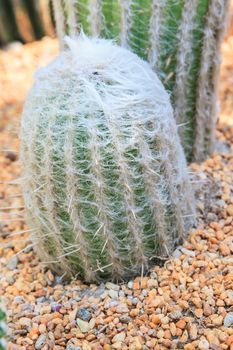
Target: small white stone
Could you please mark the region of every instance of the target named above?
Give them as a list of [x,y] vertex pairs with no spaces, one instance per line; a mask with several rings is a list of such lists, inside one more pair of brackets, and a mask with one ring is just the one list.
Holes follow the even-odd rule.
[[133,287],[133,281],[129,281],[128,284],[127,284],[129,289],[132,289]]
[[125,304],[119,304],[116,308],[116,312],[119,313],[125,313],[129,312],[128,306]]
[[233,324],[233,312],[230,312],[225,316],[224,321],[224,326],[229,327]]
[[200,341],[199,342],[198,346],[200,350],[208,350],[209,348],[209,343],[206,339],[205,337],[201,337]]
[[22,317],[22,318],[18,320],[20,321],[18,321],[20,325],[24,327],[28,327],[30,328],[32,324],[32,322],[30,318]]
[[108,292],[109,296],[113,299],[117,299],[118,297],[118,291],[113,290],[109,290]]
[[76,320],[78,327],[79,327],[81,332],[84,333],[88,332],[90,328],[90,327],[89,323],[80,319],[78,319]]
[[174,249],[176,250],[172,253],[172,257],[176,259],[178,259],[182,254],[180,250],[179,249],[178,247],[177,249]]
[[118,342],[123,342],[125,339],[125,333],[122,332],[117,334],[113,337],[112,341],[113,343]]
[[95,320],[93,317],[89,322],[89,330],[92,330],[95,326]]
[[119,291],[120,290],[120,286],[110,282],[107,282],[105,285],[106,288],[110,290]]
[[180,249],[182,253],[184,253],[186,255],[193,257],[195,257],[196,253],[194,251],[187,249],[183,247],[180,248]]

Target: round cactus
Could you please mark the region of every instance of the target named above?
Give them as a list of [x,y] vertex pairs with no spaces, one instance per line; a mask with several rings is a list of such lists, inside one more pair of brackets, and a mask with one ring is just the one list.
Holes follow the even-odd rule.
[[119,47],[106,40],[89,39],[83,36],[75,40],[67,38],[68,49],[63,52],[48,66],[37,73],[36,81],[26,100],[21,124],[21,157],[23,172],[23,189],[29,224],[33,230],[33,242],[40,257],[58,271],[70,275],[79,275],[90,281],[107,278],[116,279],[126,279],[148,268],[159,257],[167,257],[182,239],[194,221],[194,202],[187,171],[185,157],[177,134],[177,130],[168,96],[162,84],[146,62],[127,50]]
[[6,318],[6,314],[0,302],[0,350],[5,350],[6,348],[6,341],[4,337],[5,337],[6,333],[6,322],[5,324]]

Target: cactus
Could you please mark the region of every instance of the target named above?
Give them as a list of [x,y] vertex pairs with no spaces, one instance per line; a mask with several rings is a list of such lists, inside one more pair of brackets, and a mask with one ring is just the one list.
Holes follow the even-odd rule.
[[33,240],[35,248],[42,260],[47,262],[55,270],[68,276],[78,274],[88,281],[94,281],[111,278],[117,280],[129,278],[139,272],[145,272],[158,257],[167,257],[181,240],[193,223],[194,215],[194,202],[187,173],[185,157],[180,142],[168,95],[157,77],[148,64],[129,51],[106,40],[89,39],[84,36],[75,41],[67,37],[69,48],[62,53],[47,67],[38,72],[35,84],[25,102],[21,125],[21,158],[23,173],[23,189],[29,225],[33,231]]
[[6,319],[6,314],[1,304],[0,305],[0,350],[5,350],[6,348],[6,342],[5,338],[6,334],[6,323],[5,325]]
[[0,44],[6,44],[12,41],[16,41],[29,42],[41,38],[45,35],[53,35],[54,31],[51,14],[50,4],[50,0],[0,0]]
[[14,14],[14,13],[11,2],[10,2],[6,0],[1,0],[0,3],[0,45],[8,43],[10,41],[15,40],[19,40],[20,36],[17,28],[16,21]]
[[162,81],[167,91],[171,93],[171,99],[173,104],[178,125],[183,125],[179,129],[183,145],[188,159],[200,161],[206,157],[213,150],[214,142],[214,133],[216,121],[216,98],[220,45],[223,36],[229,4],[230,0],[83,0],[67,0],[63,2],[63,9],[61,0],[54,0],[55,11],[65,14],[59,17],[58,26],[58,33],[62,43],[64,31],[60,30],[65,28],[67,33],[73,34],[76,24],[76,30],[82,26],[86,33],[114,39],[120,44],[131,49],[143,59],[147,59]]

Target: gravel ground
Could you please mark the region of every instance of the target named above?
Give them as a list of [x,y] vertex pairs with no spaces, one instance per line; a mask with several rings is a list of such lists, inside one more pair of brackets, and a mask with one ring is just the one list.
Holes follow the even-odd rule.
[[[169,261],[162,267],[156,267],[146,276],[137,278],[125,284],[84,285],[80,280],[75,280],[68,284],[63,283],[62,278],[55,275],[40,262],[33,251],[23,219],[24,215],[22,199],[17,179],[20,175],[17,151],[18,147],[17,130],[23,100],[32,81],[31,74],[37,66],[46,64],[57,52],[57,41],[49,39],[23,46],[14,44],[5,51],[0,51],[0,170],[0,232],[0,295],[4,300],[8,309],[9,349],[100,350],[120,349],[125,350],[167,349],[204,350],[233,349],[233,180],[233,36],[228,36],[223,46],[224,60],[222,64],[220,94],[222,105],[217,133],[218,138],[217,153],[200,165],[192,164],[191,169],[199,173],[199,180],[203,184],[197,192],[200,216],[197,230],[192,231],[183,246],[178,247]],[[16,208],[8,211],[8,207]]]

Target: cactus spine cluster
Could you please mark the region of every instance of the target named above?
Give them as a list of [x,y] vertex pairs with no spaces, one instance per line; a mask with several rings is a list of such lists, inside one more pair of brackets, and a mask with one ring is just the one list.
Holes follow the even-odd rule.
[[40,257],[60,272],[70,275],[78,274],[88,281],[95,281],[106,278],[118,280],[131,277],[137,273],[143,272],[160,257],[167,257],[182,239],[194,221],[194,202],[186,167],[185,157],[180,143],[174,118],[168,95],[163,86],[148,64],[126,49],[113,45],[110,41],[81,38],[77,40],[66,38],[70,48],[61,53],[55,61],[38,73],[35,84],[26,100],[21,124],[21,157],[23,172],[23,189],[29,224],[34,231],[33,242]]
[[181,127],[179,128],[182,141],[188,159],[202,160],[213,150],[217,100],[216,93],[217,87],[220,45],[226,24],[226,15],[230,0],[82,0],[54,0],[54,6],[57,23],[57,32],[63,47],[63,37],[65,32],[72,35],[82,27],[86,33],[112,39],[116,39],[119,44],[131,49],[142,58],[147,59],[162,81],[166,89],[170,92],[177,122]]
[[2,306],[0,302],[0,350],[6,350],[6,342],[5,338],[6,334],[6,314],[3,307]]

